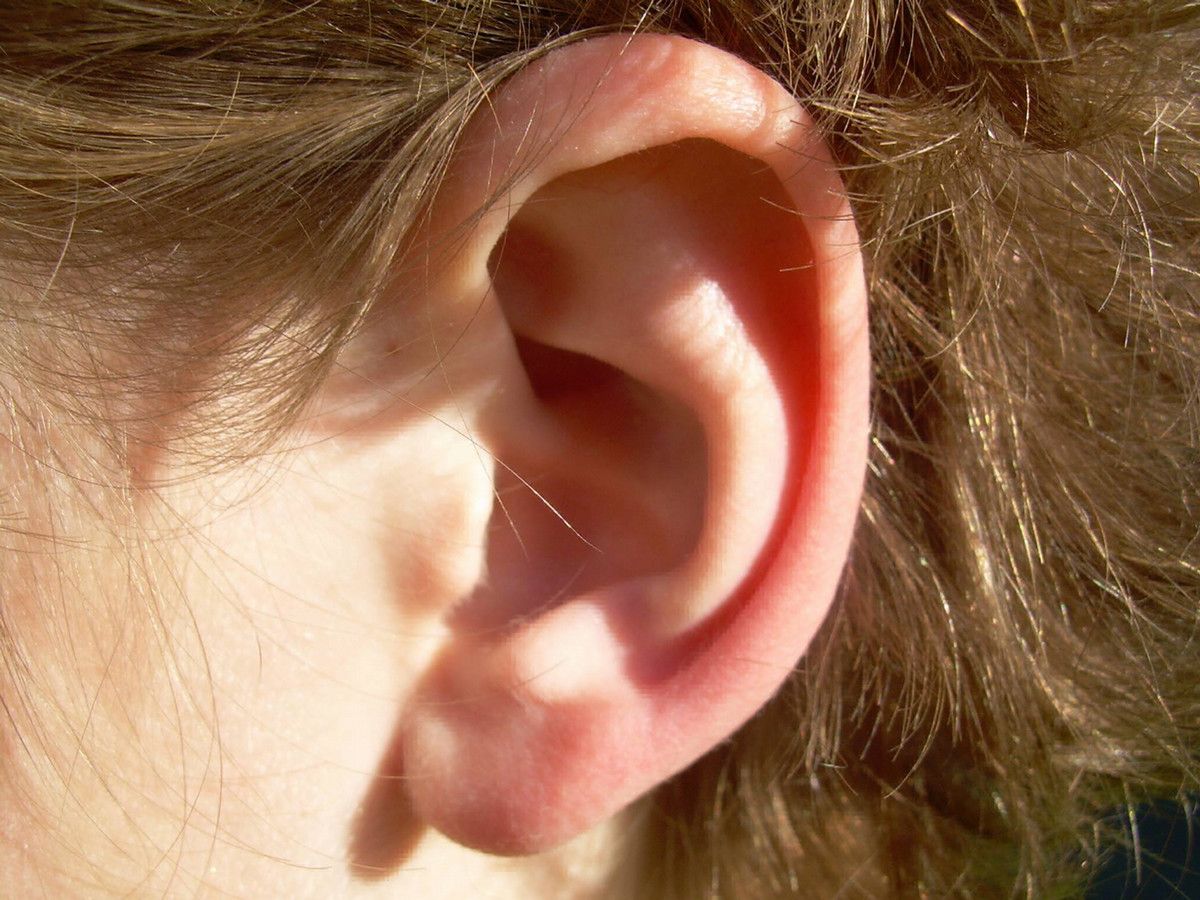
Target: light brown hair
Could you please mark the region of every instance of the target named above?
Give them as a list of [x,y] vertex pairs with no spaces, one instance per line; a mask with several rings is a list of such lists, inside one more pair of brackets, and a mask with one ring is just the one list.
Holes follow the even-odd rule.
[[[30,436],[40,422],[83,423],[100,440],[87,471],[42,457],[23,462],[33,482],[121,482],[135,453],[166,445],[208,467],[265,450],[314,393],[386,280],[396,248],[429,199],[460,128],[496,84],[546,49],[600,30],[662,30],[696,37],[742,56],[788,85],[813,114],[839,157],[868,257],[875,378],[873,452],[856,545],[837,608],[787,686],[758,719],[644,802],[635,843],[648,897],[1042,895],[1077,887],[1095,864],[1101,817],[1115,806],[1196,789],[1200,714],[1194,643],[1200,616],[1200,302],[1196,265],[1200,218],[1200,113],[1195,104],[1198,8],[1189,2],[856,1],[459,2],[49,5],[0,11],[0,256],[5,260],[0,371],[12,445],[53,452]],[[0,610],[5,698],[28,692],[22,622],[7,602]],[[45,543],[23,487],[5,521],[15,553]]]

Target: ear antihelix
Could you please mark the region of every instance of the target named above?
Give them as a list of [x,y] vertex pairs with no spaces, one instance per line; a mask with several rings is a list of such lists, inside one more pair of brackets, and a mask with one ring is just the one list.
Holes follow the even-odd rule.
[[807,646],[829,608],[847,553],[865,466],[868,385],[864,286],[855,232],[835,168],[803,112],[783,88],[726,54],[693,42],[657,36],[621,36],[565,48],[513,79],[471,127],[431,220],[452,227],[506,182],[511,190],[482,217],[435,292],[470,305],[484,295],[517,363],[480,408],[474,431],[500,463],[487,577],[451,618],[447,640],[405,713],[403,752],[414,804],[428,821],[461,842],[496,853],[545,850],[603,820],[727,736],[768,700]]
[[[512,220],[492,264],[497,300],[518,339],[538,371],[537,383],[558,382],[557,387],[536,389],[550,399],[571,390],[570,402],[549,401],[568,421],[596,432],[582,440],[583,448],[610,448],[629,434],[644,434],[643,444],[631,443],[620,457],[618,482],[637,483],[638,494],[651,494],[658,485],[678,488],[673,497],[661,492],[650,505],[687,540],[687,556],[677,564],[655,566],[639,584],[641,618],[638,631],[657,640],[692,629],[725,604],[768,541],[804,438],[792,428],[812,402],[815,371],[797,347],[811,346],[815,306],[801,301],[810,288],[802,274],[778,271],[809,257],[806,236],[797,219],[781,209],[787,201],[776,177],[754,160],[711,141],[689,140],[645,151],[560,177],[536,192]],[[678,527],[699,516],[703,526],[694,530]]]

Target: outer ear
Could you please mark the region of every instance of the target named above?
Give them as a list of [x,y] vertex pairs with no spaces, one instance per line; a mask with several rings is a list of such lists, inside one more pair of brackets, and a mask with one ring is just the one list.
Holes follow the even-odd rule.
[[405,711],[402,745],[407,783],[419,813],[457,841],[493,852],[532,852],[550,847],[604,819],[723,740],[765,703],[794,666],[828,612],[847,553],[864,475],[868,429],[868,357],[864,283],[857,237],[839,177],[809,118],[783,87],[728,54],[690,40],[650,35],[599,38],[556,51],[507,82],[469,127],[429,218],[406,252],[407,290],[419,284],[431,318],[457,331],[458,343],[443,346],[440,377],[451,387],[455,412],[495,462],[497,502],[486,535],[486,573],[468,598],[447,616],[446,640]]

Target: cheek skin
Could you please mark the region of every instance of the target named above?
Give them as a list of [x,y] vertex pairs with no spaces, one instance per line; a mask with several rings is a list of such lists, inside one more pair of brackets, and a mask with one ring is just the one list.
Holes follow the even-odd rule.
[[[361,454],[344,454],[330,443],[328,458],[310,448],[265,488],[209,523],[190,555],[189,594],[212,638],[207,642],[223,659],[212,666],[222,689],[246,705],[245,737],[256,746],[271,734],[281,737],[279,752],[298,764],[305,756],[349,773],[372,772],[412,683],[439,642],[442,614],[478,580],[482,558],[480,535],[490,512],[490,472],[465,440],[436,421],[427,420],[386,439],[391,457],[381,463],[379,446]],[[341,789],[340,794],[356,803],[360,792]],[[394,477],[380,479],[376,471],[382,464]],[[249,698],[259,707],[250,713]]]
[[[287,456],[216,478],[186,479],[140,507],[141,575],[131,578],[130,543],[111,536],[111,526],[91,536],[85,551],[59,553],[56,562],[89,578],[72,580],[72,601],[51,604],[63,614],[41,621],[42,638],[29,635],[34,651],[72,634],[73,656],[34,653],[44,667],[35,680],[54,687],[51,722],[48,751],[27,780],[50,785],[40,803],[57,815],[58,827],[44,849],[48,857],[62,844],[105,871],[106,891],[165,890],[172,876],[189,886],[200,878],[236,893],[312,891],[341,895],[354,881],[344,860],[363,802],[375,783],[412,685],[435,651],[443,633],[442,618],[480,579],[484,531],[492,509],[490,461],[460,432],[425,414],[384,435],[344,435],[308,445]],[[475,877],[478,868],[459,862],[421,867]],[[2,831],[19,837],[28,830],[6,813]],[[23,855],[4,870],[29,871]],[[165,862],[181,857],[182,875]],[[6,844],[14,854],[29,837]]]

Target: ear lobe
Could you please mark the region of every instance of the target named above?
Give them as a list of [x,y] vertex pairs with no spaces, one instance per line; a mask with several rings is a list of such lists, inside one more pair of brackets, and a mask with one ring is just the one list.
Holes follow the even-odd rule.
[[[448,637],[405,713],[403,748],[409,788],[420,814],[449,836],[483,850],[512,853],[544,850],[598,823],[723,740],[766,702],[803,653],[829,608],[847,552],[866,462],[868,378],[865,295],[857,238],[836,170],[802,110],[780,86],[726,54],[683,39],[646,36],[595,39],[557,52],[509,82],[469,129],[423,236],[412,245],[426,257],[502,185],[506,188],[449,257],[431,266],[430,302],[467,311],[486,299],[473,325],[506,360],[492,392],[471,395],[472,432],[498,461],[497,502],[489,530],[487,576],[448,620]],[[447,358],[448,371],[472,364]]]

